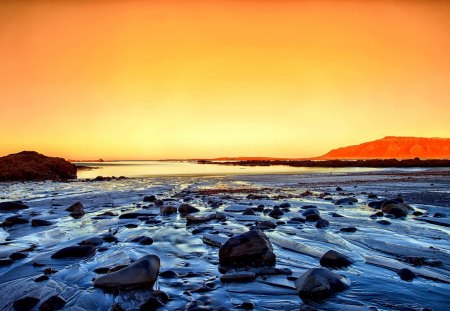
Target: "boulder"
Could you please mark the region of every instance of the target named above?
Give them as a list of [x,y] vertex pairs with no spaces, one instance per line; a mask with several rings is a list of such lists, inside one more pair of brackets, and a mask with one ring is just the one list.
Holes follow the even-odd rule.
[[71,216],[75,218],[79,218],[83,216],[84,214],[84,207],[82,203],[81,202],[77,202],[66,209],[66,211],[69,211]]
[[324,219],[319,219],[316,224],[315,227],[318,228],[325,228],[329,226],[329,221]]
[[346,197],[348,198],[342,198],[335,201],[335,205],[354,205],[352,204],[358,202],[359,201],[355,198],[351,197]]
[[45,226],[49,226],[53,224],[52,222],[46,220],[38,219],[32,219],[31,224],[34,227]]
[[149,285],[152,286],[157,279],[160,267],[160,260],[158,256],[154,255],[146,255],[130,265],[118,271],[103,275],[94,280],[94,286],[106,288],[124,288]]
[[77,166],[61,158],[51,157],[46,156],[33,151],[23,151],[23,152],[7,155],[9,156],[0,157],[0,182],[11,181],[32,181],[55,180],[64,180],[77,178]]
[[406,268],[402,268],[404,269],[400,269],[397,273],[402,280],[407,281],[412,281],[416,276],[416,274],[410,270]]
[[29,296],[22,298],[16,300],[13,304],[14,310],[19,311],[24,311],[31,310],[40,300],[37,298]]
[[321,220],[320,213],[316,208],[309,208],[304,211],[303,210],[302,216],[304,216],[305,217],[307,221],[318,221],[320,218]]
[[94,246],[90,245],[84,245],[80,246],[72,246],[64,248],[58,251],[51,256],[51,258],[56,259],[76,258],[80,258],[89,257],[95,254],[96,249]]
[[157,200],[155,196],[153,195],[149,195],[151,196],[144,196],[143,201],[146,202],[155,202]]
[[178,208],[178,212],[183,215],[189,214],[192,213],[199,212],[200,210],[193,206],[189,204],[183,203]]
[[14,201],[12,202],[1,202],[0,205],[0,212],[16,212],[20,210],[26,209],[30,208],[28,206],[24,204],[20,201]]
[[350,285],[350,280],[346,277],[342,275],[334,273],[325,268],[312,268],[307,271],[295,281],[295,286],[299,294],[302,299],[321,299],[325,298],[334,293],[347,289]]
[[30,222],[26,219],[19,216],[13,216],[5,219],[0,225],[2,227],[11,227],[18,224],[25,224]]
[[160,210],[161,215],[170,215],[176,213],[177,213],[177,208],[174,206],[162,206],[161,205]]
[[272,245],[265,234],[261,230],[255,229],[248,232],[231,237],[222,245],[219,251],[219,260],[222,267],[227,268],[251,267],[270,266],[274,266],[276,261],[276,257],[273,251]]
[[409,213],[409,212],[414,210],[412,207],[407,204],[403,203],[389,203],[382,206],[382,212],[392,215],[397,218],[398,217],[406,217]]
[[57,295],[54,295],[49,298],[40,305],[39,310],[44,311],[48,311],[59,310],[63,308],[65,306],[66,302],[64,299]]
[[346,267],[352,264],[353,262],[351,259],[344,255],[338,252],[333,250],[328,250],[320,259],[320,265],[326,267],[330,267],[337,268]]

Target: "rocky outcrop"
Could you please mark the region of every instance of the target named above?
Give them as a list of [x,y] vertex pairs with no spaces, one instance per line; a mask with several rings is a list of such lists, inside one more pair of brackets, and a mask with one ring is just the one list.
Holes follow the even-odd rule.
[[33,151],[24,151],[22,152],[8,155],[0,158],[0,181],[32,181],[55,180],[60,180],[75,179],[77,176],[77,169],[75,165],[61,158],[53,157],[48,157]]

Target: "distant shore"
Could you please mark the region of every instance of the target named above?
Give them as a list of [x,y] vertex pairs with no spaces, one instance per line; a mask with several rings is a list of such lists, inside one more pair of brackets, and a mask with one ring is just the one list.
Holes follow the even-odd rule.
[[319,160],[315,161],[311,160],[255,160],[233,161],[220,161],[200,160],[196,163],[203,164],[216,164],[223,165],[246,166],[273,166],[280,165],[296,167],[331,167],[335,168],[348,167],[388,168],[401,168],[424,167],[450,167],[450,160],[444,159],[427,159],[423,160],[417,158],[413,159],[407,159],[403,160],[391,159],[379,159],[357,160]]

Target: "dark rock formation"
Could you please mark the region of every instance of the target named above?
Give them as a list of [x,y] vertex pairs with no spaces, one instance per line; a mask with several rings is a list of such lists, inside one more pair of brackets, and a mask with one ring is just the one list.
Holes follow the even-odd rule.
[[48,157],[33,151],[23,151],[23,152],[7,155],[9,156],[0,157],[0,181],[32,181],[55,180],[60,180],[75,179],[77,176],[77,169],[75,165],[61,158],[53,157]]
[[350,286],[350,282],[348,278],[342,275],[334,273],[325,268],[314,268],[307,271],[295,281],[295,285],[299,294],[302,299],[320,299],[325,298],[332,294],[336,292],[342,291],[346,289]]
[[395,217],[406,217],[409,213],[411,211],[414,209],[407,204],[403,203],[389,203],[382,206],[382,212],[386,213]]

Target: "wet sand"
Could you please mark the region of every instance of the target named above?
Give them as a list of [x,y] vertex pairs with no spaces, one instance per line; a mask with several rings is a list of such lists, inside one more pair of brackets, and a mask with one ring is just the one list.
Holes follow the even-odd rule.
[[[0,228],[0,259],[19,252],[27,256],[0,267],[0,310],[13,310],[13,302],[27,295],[39,299],[34,309],[51,296],[58,295],[66,301],[64,308],[68,310],[108,310],[119,305],[125,310],[138,310],[152,293],[148,288],[107,291],[93,286],[92,280],[108,269],[128,264],[148,254],[156,254],[161,260],[161,274],[153,287],[169,295],[170,299],[160,310],[199,310],[199,304],[205,310],[242,308],[251,304],[255,310],[297,310],[309,306],[322,310],[421,310],[425,308],[444,311],[450,303],[450,229],[450,172],[446,170],[411,171],[406,169],[396,172],[389,171],[328,174],[290,174],[138,178],[98,182],[80,181],[61,183],[50,182],[0,183],[0,201],[22,200],[30,208],[14,212],[0,212],[0,222],[16,214],[27,220],[38,219],[51,221],[49,226],[34,227],[29,223]],[[249,282],[220,282],[218,246],[231,236],[248,231],[251,226],[264,219],[277,223],[277,228],[263,230],[273,245],[277,268],[289,269],[292,273],[260,276]],[[304,301],[297,294],[293,280],[312,267],[320,267],[318,258],[331,249],[346,255],[355,262],[348,268],[333,270],[350,278],[350,288],[322,300]],[[152,194],[166,206],[188,203],[200,210],[195,217],[222,211],[227,218],[223,221],[214,220],[187,226],[186,218],[177,213],[168,216],[160,215],[160,207],[142,199]],[[109,234],[117,239],[104,239],[92,257],[79,259],[51,259],[56,251],[93,237],[104,237]],[[392,218],[387,215],[373,216],[378,210],[367,206],[370,202],[399,196],[422,215]],[[315,205],[323,219],[330,221],[327,228],[316,228],[316,222],[296,222],[291,219],[301,217],[304,205]],[[85,214],[76,220],[65,209],[77,202],[83,202]],[[404,281],[396,273],[405,266],[418,276],[411,281]],[[269,211],[280,205],[284,206],[282,214],[277,220],[269,216]],[[149,216],[127,219],[119,216],[130,212],[141,212]],[[263,204],[265,211],[256,211],[254,215],[243,215],[243,211]],[[154,242],[149,245],[140,244],[134,239],[141,236],[150,237]],[[358,202],[336,205],[336,200],[354,197]],[[357,228],[353,233],[340,231],[350,227]],[[369,194],[377,195],[378,199],[368,199]]]

